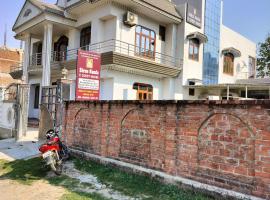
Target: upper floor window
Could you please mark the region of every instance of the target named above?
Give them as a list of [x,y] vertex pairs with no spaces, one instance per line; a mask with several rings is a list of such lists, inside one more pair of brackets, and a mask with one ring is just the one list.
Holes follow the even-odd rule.
[[197,61],[199,60],[199,51],[200,43],[198,39],[193,39],[189,40],[189,59]]
[[81,30],[80,39],[80,47],[82,47],[82,49],[86,49],[84,50],[88,49],[89,44],[90,46],[91,40],[91,26],[87,27],[86,27]]
[[136,39],[135,43],[136,49],[136,54],[141,56],[151,58],[155,58],[155,53],[156,37],[156,33],[152,30],[141,26],[137,26],[136,29]]
[[224,60],[223,73],[230,75],[233,75],[234,73],[234,55],[231,53],[225,53],[224,56]]
[[22,16],[27,17],[32,13],[32,10],[31,9],[27,9],[24,14],[24,15]]
[[148,84],[139,83],[135,83],[133,86],[133,89],[137,90],[137,100],[153,100],[153,86]]
[[248,72],[249,78],[256,78],[256,59],[253,57],[249,57],[249,67]]

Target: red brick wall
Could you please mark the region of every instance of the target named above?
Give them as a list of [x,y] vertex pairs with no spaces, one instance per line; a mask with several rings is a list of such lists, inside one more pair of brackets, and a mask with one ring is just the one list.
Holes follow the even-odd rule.
[[270,199],[270,101],[244,101],[230,102],[224,101],[210,102],[204,101],[190,102],[186,101],[176,102],[168,101],[146,102],[134,102],[113,101],[109,102],[67,102],[64,129],[64,136],[69,146],[91,153],[132,163],[165,172],[172,175],[185,177],[205,183],[248,194]]

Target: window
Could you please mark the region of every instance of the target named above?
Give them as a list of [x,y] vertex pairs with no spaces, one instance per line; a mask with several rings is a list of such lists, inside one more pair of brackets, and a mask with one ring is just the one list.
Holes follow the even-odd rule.
[[31,9],[27,9],[24,14],[23,17],[28,17],[32,12],[32,10]]
[[249,78],[256,78],[256,59],[252,57],[249,57],[249,67],[248,72]]
[[154,31],[143,27],[141,26],[137,26],[136,29],[136,39],[135,43],[136,49],[136,53],[137,55],[149,58],[154,58],[155,56],[155,49],[156,39],[156,35]]
[[84,28],[81,30],[80,39],[80,46],[83,50],[87,50],[89,48],[88,46],[90,45],[91,41],[91,26]]
[[198,39],[191,39],[189,42],[189,59],[197,61],[199,60],[199,48],[200,44]]
[[137,100],[153,100],[153,86],[148,84],[136,83],[133,85],[133,89],[137,90]]
[[205,9],[204,20],[204,33],[207,37],[208,38],[208,42],[203,45],[204,50],[203,53],[203,84],[206,85],[218,84],[220,50],[220,38],[221,22],[220,24],[222,5],[221,0],[209,0],[205,1],[205,6],[204,11]]
[[234,55],[230,53],[226,53],[225,55],[224,53],[224,62],[223,73],[230,75],[232,75],[233,77],[234,73]]
[[66,60],[67,51],[68,43],[69,39],[65,36],[61,36],[58,40],[54,45],[54,61],[62,61]]
[[195,96],[195,89],[194,88],[190,88],[189,91],[189,96]]
[[159,28],[159,36],[161,40],[161,41],[165,41],[166,37],[166,27],[160,25]]
[[35,87],[35,92],[34,105],[34,109],[38,109],[39,107],[39,102],[40,90],[40,86],[38,85],[36,86]]

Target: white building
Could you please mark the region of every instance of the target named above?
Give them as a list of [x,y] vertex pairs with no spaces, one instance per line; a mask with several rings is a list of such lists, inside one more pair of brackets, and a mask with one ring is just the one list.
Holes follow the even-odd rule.
[[[238,83],[238,79],[247,79],[255,77],[256,44],[230,29],[222,25],[222,0],[107,0],[58,0],[55,5],[48,4],[38,0],[26,0],[14,25],[13,30],[16,34],[16,38],[25,42],[23,73],[23,79],[31,85],[30,93],[29,112],[29,118],[38,118],[38,106],[40,102],[40,88],[52,85],[63,76],[61,72],[64,68],[68,70],[67,77],[70,81],[71,86],[70,95],[73,100],[75,95],[76,65],[77,50],[80,48],[101,53],[102,57],[101,86],[100,100],[125,100],[148,99],[158,100],[173,99],[193,99],[222,98],[225,88],[227,96],[243,96],[242,91],[246,91],[247,83],[243,84]],[[229,87],[235,87],[232,94]]]

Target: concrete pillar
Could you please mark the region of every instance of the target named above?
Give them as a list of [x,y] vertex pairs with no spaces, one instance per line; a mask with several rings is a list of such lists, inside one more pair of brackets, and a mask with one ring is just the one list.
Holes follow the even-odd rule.
[[28,110],[29,96],[29,92],[30,88],[29,85],[23,85],[23,84],[18,86],[18,92],[17,107],[17,111],[16,127],[17,131],[16,140],[20,140],[22,137],[26,136],[27,132],[28,120]]
[[75,28],[70,30],[68,35],[69,41],[68,50],[71,50],[76,49],[80,47],[80,30],[79,30]]
[[231,86],[227,85],[227,100],[229,100],[230,96],[230,87]]
[[50,86],[51,78],[51,63],[52,45],[53,27],[53,25],[51,24],[45,24],[44,27],[44,36],[43,40],[42,59],[43,70],[42,77],[42,86]]
[[165,78],[163,81],[163,99],[166,100],[174,100],[175,98],[175,79],[173,78]]
[[165,53],[170,56],[172,57],[172,58],[168,64],[173,65],[173,64],[177,64],[175,59],[176,55],[177,41],[177,28],[176,24],[169,24],[171,25],[167,26],[166,35],[166,48],[165,46],[166,51]]
[[98,43],[103,42],[104,34],[103,36],[104,29],[104,25],[103,21],[97,18],[92,21],[91,28],[92,30],[90,31],[94,34],[91,35],[91,44],[95,44]]
[[245,90],[245,97],[247,100],[248,96],[248,87],[246,85]]
[[29,33],[26,37],[25,41],[24,42],[24,50],[23,67],[23,78],[22,76],[23,83],[27,84],[28,82],[28,68],[30,64],[30,59],[31,43],[31,37]]

